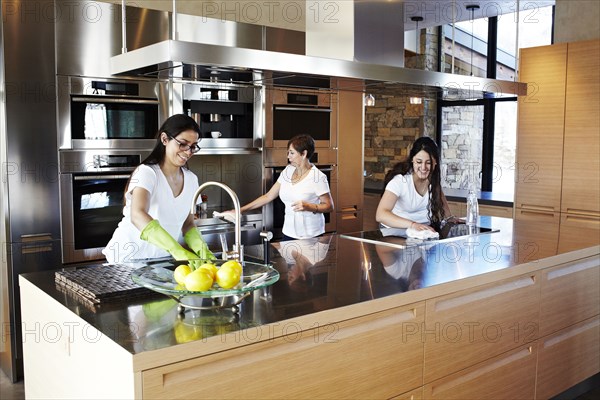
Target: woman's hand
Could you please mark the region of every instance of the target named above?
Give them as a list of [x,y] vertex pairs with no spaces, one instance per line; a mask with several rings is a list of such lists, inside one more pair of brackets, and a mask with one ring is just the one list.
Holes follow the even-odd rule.
[[435,232],[435,229],[428,225],[415,222],[414,222],[408,227],[418,231],[425,230],[429,230]]
[[291,204],[291,206],[292,210],[296,212],[305,211],[314,211],[315,207],[312,203],[310,203],[302,201],[296,201]]

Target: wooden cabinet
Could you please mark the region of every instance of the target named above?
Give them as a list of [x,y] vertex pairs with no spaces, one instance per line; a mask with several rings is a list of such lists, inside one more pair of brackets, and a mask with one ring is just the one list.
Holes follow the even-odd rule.
[[362,230],[363,220],[363,199],[364,183],[363,179],[364,151],[364,117],[363,94],[362,88],[364,84],[363,80],[337,78],[333,80],[334,86],[338,88],[338,165],[337,169],[338,183],[338,194],[336,208],[337,224],[336,228],[338,233],[348,233]]
[[535,380],[537,353],[535,343],[528,346],[521,346],[515,350],[510,351],[435,381],[424,386],[424,398],[446,400],[454,399],[458,400],[471,399],[533,399],[535,390]]
[[521,50],[519,81],[528,82],[528,95],[519,98],[517,145],[517,179],[515,197],[515,208],[526,210],[551,213],[559,212],[568,215],[561,220],[559,247],[566,250],[576,249],[599,243],[600,205],[600,137],[598,130],[600,119],[600,40],[558,44]]
[[561,212],[580,215],[590,215],[600,218],[600,133],[600,40],[568,43],[568,52],[565,113]]
[[389,398],[422,386],[423,349],[420,334],[407,334],[417,330],[423,322],[424,305],[419,303],[301,332],[267,341],[157,368],[143,372],[143,398],[258,398]]
[[393,397],[391,400],[422,400],[423,398],[423,389],[422,387],[406,393],[404,393],[398,396]]
[[581,215],[565,213],[561,215],[560,232],[558,246],[559,251],[570,251],[600,244],[600,217],[589,215]]
[[452,201],[448,201],[448,205],[450,209],[451,215],[453,215],[457,217],[462,218],[466,216],[466,203],[464,202]]
[[589,377],[600,372],[600,321],[598,315],[592,318],[571,326],[546,337],[540,340],[538,362],[538,372],[536,388],[536,399],[548,399],[562,392]]
[[521,49],[519,81],[528,83],[528,94],[518,98],[518,127],[516,159],[517,163],[516,176],[515,207],[548,212],[560,212],[561,185],[565,112],[565,93],[567,70],[567,55],[568,47],[566,43],[547,46]]
[[455,293],[426,301],[426,314],[423,335],[425,344],[424,355],[424,378],[426,383],[468,367],[521,345],[535,340],[537,336],[539,309],[539,283],[534,275],[524,275],[516,278]]
[[591,257],[564,265],[544,270],[541,277],[540,331],[540,337],[552,333],[593,316],[597,316],[600,312],[600,259],[596,257]]
[[[516,254],[517,262],[529,262],[540,258],[552,256],[556,254],[558,244],[560,221],[560,213],[554,212],[537,211],[517,208],[515,211],[515,215],[513,223],[513,248],[518,249]],[[531,240],[532,237],[537,239],[533,242]]]

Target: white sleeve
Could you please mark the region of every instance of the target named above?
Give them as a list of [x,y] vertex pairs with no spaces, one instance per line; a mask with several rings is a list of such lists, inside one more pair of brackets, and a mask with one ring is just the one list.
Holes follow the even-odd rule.
[[315,185],[315,193],[318,197],[322,195],[330,192],[330,189],[328,184],[327,177],[325,174],[320,171],[317,173],[318,180]]
[[405,182],[405,177],[402,175],[396,175],[387,185],[385,189],[385,190],[389,191],[398,197],[402,196],[404,192]]
[[130,193],[137,187],[145,188],[149,193],[152,193],[156,185],[157,181],[157,177],[155,171],[150,167],[146,165],[140,165],[132,174],[128,187],[127,192]]

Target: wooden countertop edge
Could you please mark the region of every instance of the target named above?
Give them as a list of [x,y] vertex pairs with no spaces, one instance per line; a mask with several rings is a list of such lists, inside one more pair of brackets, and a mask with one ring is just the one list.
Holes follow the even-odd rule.
[[211,337],[206,339],[133,355],[133,370],[137,372],[216,353],[273,339],[289,334],[293,334],[313,329],[318,327],[350,320],[385,311],[390,309],[424,301],[463,290],[538,271],[586,258],[600,255],[600,245],[553,256],[508,268],[421,289],[398,294],[302,316],[283,321],[258,326],[239,331]]

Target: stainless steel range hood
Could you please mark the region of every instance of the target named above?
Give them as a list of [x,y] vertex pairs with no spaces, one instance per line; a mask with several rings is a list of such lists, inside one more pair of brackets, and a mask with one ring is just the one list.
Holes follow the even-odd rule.
[[359,62],[243,48],[174,40],[167,40],[111,57],[111,73],[115,75],[140,75],[156,77],[181,77],[181,70],[188,65],[210,68],[223,68],[240,71],[270,71],[304,75],[354,78],[377,82],[423,86],[448,93],[456,99],[471,99],[485,97],[497,97],[526,95],[528,86],[524,83],[481,78],[383,65],[368,64]]

